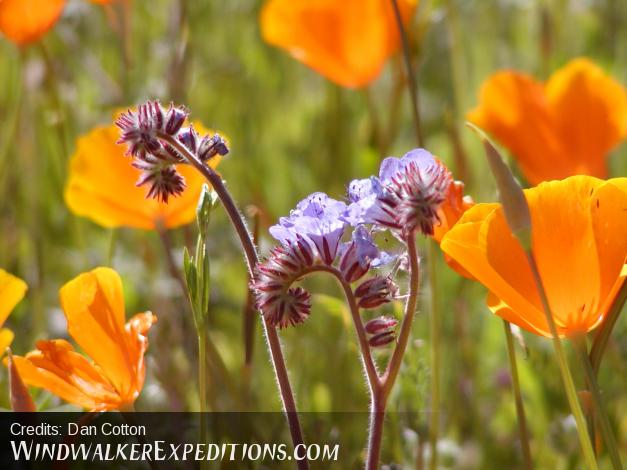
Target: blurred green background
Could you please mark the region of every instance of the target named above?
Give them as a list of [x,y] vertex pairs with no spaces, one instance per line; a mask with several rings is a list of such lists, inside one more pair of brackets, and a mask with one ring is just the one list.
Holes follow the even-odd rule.
[[[340,199],[349,180],[375,173],[383,156],[403,154],[414,146],[413,129],[399,55],[390,60],[381,78],[365,91],[341,89],[261,40],[258,21],[260,0],[131,2],[125,30],[120,7],[112,18],[102,7],[83,1],[71,0],[58,24],[41,42],[22,50],[0,38],[0,267],[26,280],[30,290],[5,324],[16,333],[12,349],[20,355],[33,348],[36,339],[66,336],[65,322],[58,301],[58,288],[80,273],[107,263],[113,247],[112,266],[123,276],[128,314],[149,309],[160,317],[150,334],[147,383],[136,407],[140,411],[197,410],[196,342],[188,302],[169,273],[158,234],[131,229],[108,230],[70,214],[62,199],[67,167],[77,137],[99,124],[110,124],[113,110],[153,98],[189,105],[193,117],[229,136],[232,151],[219,168],[240,207],[254,205],[261,210],[261,253],[266,253],[272,243],[265,230],[307,194],[318,190]],[[412,21],[410,33],[414,57],[419,66],[420,104],[427,149],[443,159],[477,202],[495,200],[495,190],[476,139],[463,126],[464,114],[475,105],[479,84],[492,72],[509,66],[543,78],[573,57],[588,56],[621,83],[627,83],[627,3],[622,0],[522,1],[423,1]],[[502,322],[486,311],[483,287],[460,278],[438,259],[443,334],[441,436],[442,468],[514,468],[520,465],[515,409],[510,384]],[[216,353],[210,360],[211,411],[279,410],[274,378],[257,321],[255,355],[249,380],[243,370],[242,313],[246,296],[246,271],[238,243],[223,211],[215,210],[212,222],[212,292],[211,337]],[[319,275],[307,283],[315,294],[313,313],[305,324],[281,333],[298,405],[302,411],[366,411],[369,403],[350,319],[334,281]],[[519,347],[519,366],[536,468],[575,468],[581,456],[549,341],[523,334],[529,350],[525,360]],[[429,403],[429,341],[428,296],[426,288],[404,364],[389,407],[392,412],[386,426],[387,449],[382,460],[411,466],[427,438]],[[626,321],[619,319],[599,377],[623,452],[627,449]],[[194,225],[172,231],[176,260],[182,261],[182,247],[195,239]],[[627,174],[626,145],[616,149],[610,161],[613,176]],[[43,409],[57,409],[62,403],[47,393],[33,390],[36,401]],[[9,408],[6,373],[0,371],[0,407]],[[394,411],[420,411],[411,419]],[[354,440],[365,443],[366,430]]]

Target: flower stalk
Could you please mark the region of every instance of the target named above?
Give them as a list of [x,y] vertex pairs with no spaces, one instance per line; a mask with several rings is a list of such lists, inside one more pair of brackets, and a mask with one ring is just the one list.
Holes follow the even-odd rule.
[[409,293],[406,301],[403,318],[397,342],[385,372],[381,378],[381,387],[373,393],[371,408],[371,419],[366,470],[376,470],[378,467],[383,430],[383,425],[387,403],[391,391],[396,381],[407,346],[416,310],[420,279],[420,268],[415,239],[415,234],[411,234],[406,240],[409,265]]
[[393,5],[394,13],[402,45],[403,58],[405,63],[407,73],[408,85],[411,101],[411,108],[413,116],[417,146],[422,148],[424,141],[422,131],[419,103],[419,99],[416,76],[412,65],[409,41],[407,36],[398,4],[398,0],[391,0]]
[[[258,262],[256,250],[242,216],[222,180],[218,174],[201,160],[176,138],[165,132],[159,132],[157,136],[170,145],[190,164],[200,172],[212,186],[223,206],[237,234],[244,252],[245,258],[250,276],[254,279],[255,274],[254,268]],[[264,318],[263,326],[278,384],[283,405],[287,418],[293,443],[295,447],[303,442],[302,430],[300,424],[285,362],[276,328],[268,324],[267,320]],[[299,470],[309,469],[307,460],[298,461]]]
[[589,355],[592,368],[596,376],[598,374],[602,358],[608,343],[612,331],[618,318],[619,317],[627,299],[627,282],[624,282],[616,298],[605,319],[599,328],[595,335]]
[[[595,411],[599,421],[602,436],[607,448],[614,470],[622,470],[622,466],[616,439],[612,430],[606,410],[603,401],[600,388],[587,350],[585,336],[580,336],[571,338],[574,347],[576,351],[586,379],[586,382],[590,390]],[[593,424],[595,419],[592,419]]]
[[437,447],[439,431],[440,417],[440,348],[441,324],[438,309],[438,282],[436,258],[437,257],[438,245],[434,240],[429,240],[429,249],[428,272],[429,277],[431,298],[430,303],[430,328],[431,350],[431,407],[429,427],[430,469],[434,470],[437,468],[438,456],[438,451]]
[[524,468],[527,470],[533,469],[533,464],[531,456],[527,426],[523,400],[520,386],[516,356],[510,322],[503,320],[504,331],[506,339],[507,349],[510,366],[510,372],[512,380],[512,388],[514,393],[521,448],[523,456]]

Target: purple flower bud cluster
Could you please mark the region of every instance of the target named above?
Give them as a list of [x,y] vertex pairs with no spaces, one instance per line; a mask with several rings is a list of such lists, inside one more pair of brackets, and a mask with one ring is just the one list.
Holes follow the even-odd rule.
[[176,169],[176,165],[189,162],[175,147],[171,141],[180,143],[204,163],[216,155],[224,155],[228,153],[228,148],[223,138],[217,134],[200,137],[192,125],[183,127],[189,113],[185,107],[175,107],[172,103],[166,110],[157,99],[138,106],[136,111],[130,109],[120,115],[116,122],[121,132],[118,143],[127,145],[127,154],[133,158],[133,166],[142,171],[136,186],[151,184],[146,197],[152,197],[167,203],[170,196],[176,196],[182,193],[186,187],[184,178]]
[[314,193],[297,204],[288,217],[281,218],[278,224],[270,228],[270,232],[282,245],[272,250],[267,260],[257,266],[257,275],[252,287],[257,292],[257,306],[273,325],[280,327],[297,324],[305,320],[310,312],[309,294],[302,289],[296,290],[290,287],[292,283],[301,277],[315,265],[336,266],[343,278],[350,283],[355,282],[365,275],[372,266],[378,266],[392,257],[379,251],[366,228],[361,225],[354,230],[350,241],[342,242],[342,238],[349,225],[344,219],[348,206],[343,202],[335,200],[323,193]]
[[[253,286],[257,294],[258,306],[273,325],[283,327],[300,323],[309,315],[311,307],[309,294],[305,290],[291,288],[292,283],[314,269],[316,265],[335,270],[346,283],[358,282],[373,268],[381,266],[396,258],[378,249],[372,235],[375,231],[389,229],[403,241],[419,231],[426,235],[433,234],[434,224],[438,222],[438,210],[445,198],[451,179],[451,173],[428,152],[417,148],[400,158],[389,157],[382,162],[379,176],[351,182],[348,188],[348,204],[331,198],[323,193],[314,193],[297,204],[288,217],[280,218],[279,223],[270,228],[270,234],[282,244],[274,249],[267,260],[258,266],[256,280]],[[363,281],[353,292],[358,305],[361,309],[373,309],[393,300],[399,291],[391,276],[376,275]],[[378,346],[386,344],[394,339],[393,325],[373,335],[372,345]],[[354,228],[349,239],[343,241],[350,227]]]

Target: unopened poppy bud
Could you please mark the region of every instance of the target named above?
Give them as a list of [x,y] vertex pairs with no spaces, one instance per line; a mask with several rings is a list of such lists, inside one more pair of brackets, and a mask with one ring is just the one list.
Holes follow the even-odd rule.
[[482,141],[488,162],[496,182],[505,217],[512,232],[527,252],[531,249],[531,217],[529,207],[522,189],[520,185],[516,180],[508,166],[506,165],[498,151],[485,134],[479,128],[469,123],[467,125],[478,134]]
[[12,354],[10,349],[7,347],[7,363],[9,375],[9,382],[11,405],[12,410],[16,412],[36,412],[36,407],[29,393],[27,388],[23,382],[14,363]]
[[214,134],[213,136],[205,135],[198,146],[198,151],[197,155],[202,161],[206,161],[217,155],[225,156],[229,151],[228,147],[224,139],[218,134]]
[[371,320],[366,323],[364,327],[366,332],[369,334],[376,335],[384,332],[388,332],[394,329],[398,323],[396,319],[389,317],[382,316]]
[[381,333],[370,338],[368,342],[371,347],[381,347],[387,345],[395,340],[395,335],[393,331]]
[[375,308],[385,303],[390,302],[398,290],[397,286],[389,277],[375,276],[360,284],[355,291],[355,295],[358,299],[358,306],[366,309]]

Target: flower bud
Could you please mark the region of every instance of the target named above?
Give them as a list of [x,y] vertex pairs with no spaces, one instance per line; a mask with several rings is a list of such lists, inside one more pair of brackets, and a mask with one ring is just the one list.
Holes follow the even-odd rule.
[[177,136],[178,140],[189,150],[193,153],[196,154],[198,147],[198,134],[192,125],[189,126],[180,130]]
[[183,107],[174,107],[171,102],[169,109],[165,115],[165,119],[164,130],[167,134],[172,135],[176,135],[181,128],[187,117],[189,113],[187,109]]
[[368,272],[370,264],[369,262],[361,263],[357,253],[357,248],[354,242],[351,242],[341,258],[339,268],[343,277],[347,282],[351,283],[356,281],[362,277]]
[[216,155],[220,155],[222,156],[226,155],[229,151],[228,147],[224,139],[218,134],[214,134],[213,136],[205,135],[198,146],[198,151],[197,155],[200,160],[204,162],[208,160]]
[[381,347],[387,345],[395,340],[395,335],[393,331],[381,333],[372,337],[368,340],[368,344],[372,347]]
[[340,260],[339,267],[343,277],[349,283],[355,282],[366,274],[370,268],[371,262],[381,255],[370,234],[361,224],[353,232],[352,237],[352,241],[344,245],[344,249]]
[[398,291],[396,284],[392,281],[390,277],[376,276],[366,280],[355,289],[355,295],[358,299],[358,306],[366,309],[375,308],[385,303],[390,302]]
[[395,318],[381,316],[381,317],[376,318],[369,321],[365,324],[365,331],[369,334],[376,335],[384,332],[388,332],[393,330],[396,326],[398,322]]

